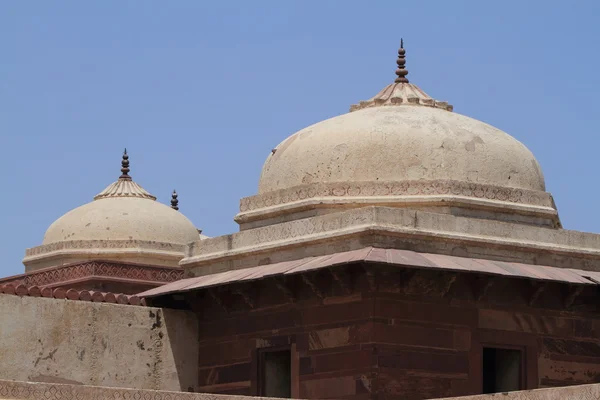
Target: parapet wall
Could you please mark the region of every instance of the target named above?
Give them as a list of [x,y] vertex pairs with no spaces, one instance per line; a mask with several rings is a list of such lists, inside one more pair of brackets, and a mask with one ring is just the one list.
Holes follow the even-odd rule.
[[[163,390],[186,391],[197,387],[198,343],[197,321],[195,316],[186,312],[148,307],[37,297],[22,297],[14,295],[0,294],[0,378],[9,380]],[[10,395],[0,392],[0,397],[16,398]]]
[[[196,393],[189,393],[117,388],[110,388],[62,384],[53,384],[7,381],[0,380],[0,399],[27,400],[106,400],[124,399],[128,400],[141,399],[164,400],[248,400],[259,398],[234,395],[219,395]],[[600,398],[600,384],[586,385],[515,392],[451,398],[457,400],[568,400],[595,400]],[[451,400],[449,398],[437,400]]]
[[593,384],[591,385],[584,385],[564,387],[541,389],[513,392],[471,396],[447,398],[438,400],[595,400],[600,399],[600,384]]

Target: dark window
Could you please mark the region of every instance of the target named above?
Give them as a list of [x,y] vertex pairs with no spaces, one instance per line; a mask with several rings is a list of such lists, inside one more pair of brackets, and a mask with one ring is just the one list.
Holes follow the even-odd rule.
[[483,348],[483,393],[495,393],[522,390],[522,353],[520,350],[496,348]]
[[259,352],[259,395],[267,397],[287,398],[291,398],[291,353],[290,349],[273,351],[269,349]]

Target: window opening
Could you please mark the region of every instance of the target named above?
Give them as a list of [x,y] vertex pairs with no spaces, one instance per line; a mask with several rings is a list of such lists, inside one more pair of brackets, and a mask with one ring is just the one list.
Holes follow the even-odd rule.
[[259,352],[259,381],[260,395],[266,397],[291,398],[291,353],[290,349],[280,350],[267,350]]
[[522,354],[521,350],[498,348],[483,347],[483,394],[523,390],[522,369]]

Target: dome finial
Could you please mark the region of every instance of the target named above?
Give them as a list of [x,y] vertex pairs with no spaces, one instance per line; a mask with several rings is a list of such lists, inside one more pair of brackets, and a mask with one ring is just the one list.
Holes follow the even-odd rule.
[[398,52],[397,64],[398,68],[396,71],[397,78],[395,79],[395,83],[409,83],[409,81],[406,77],[409,71],[405,69],[405,65],[406,61],[405,56],[405,52],[403,44],[403,40],[401,37],[401,43],[400,48]]
[[121,161],[122,166],[121,171],[122,173],[119,179],[131,180],[131,178],[129,175],[129,170],[130,172],[129,165],[129,157],[127,153],[127,149],[125,148],[122,158],[122,163]]
[[178,199],[178,195],[176,191],[177,190],[173,190],[171,202],[171,208],[175,210],[179,210],[178,203],[179,203]]

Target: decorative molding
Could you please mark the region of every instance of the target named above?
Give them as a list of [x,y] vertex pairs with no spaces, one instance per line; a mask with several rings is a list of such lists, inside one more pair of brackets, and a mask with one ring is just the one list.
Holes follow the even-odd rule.
[[348,199],[364,197],[399,197],[424,196],[457,196],[488,200],[545,207],[554,209],[554,203],[550,194],[546,192],[502,187],[466,182],[447,180],[417,180],[413,181],[391,182],[324,183],[303,185],[275,191],[240,199],[240,212],[243,213],[251,211],[308,199],[328,197],[337,199],[344,198]]
[[[289,245],[298,245],[301,241],[305,247],[307,243],[325,240],[332,241],[337,237],[361,234],[367,230],[372,231],[376,229],[405,235],[415,233],[431,235],[442,235],[449,239],[465,241],[487,242],[496,244],[501,242],[508,245],[544,247],[554,250],[562,249],[580,252],[569,243],[586,243],[589,249],[600,254],[600,235],[586,234],[595,238],[566,239],[567,231],[555,230],[541,230],[535,227],[508,222],[504,222],[497,227],[486,221],[418,211],[419,220],[414,210],[384,206],[357,208],[279,223],[237,232],[229,235],[198,241],[192,244],[187,255],[178,264],[186,269],[193,264],[212,262],[219,258],[246,256],[251,253],[270,251]],[[495,233],[497,228],[507,229],[507,223],[514,227],[515,233],[521,234],[520,238],[500,236]],[[565,238],[560,242],[555,240]]]
[[61,288],[52,289],[47,287],[41,288],[38,286],[32,286],[28,287],[22,284],[17,285],[9,284],[4,285],[0,285],[0,294],[15,295],[22,297],[26,296],[31,297],[39,297],[59,299],[75,300],[95,302],[101,302],[117,304],[142,306],[146,306],[145,298],[141,298],[136,295],[114,294],[116,293],[94,291],[69,289]]
[[565,309],[569,310],[575,302],[577,298],[582,292],[584,288],[584,287],[575,286],[571,286],[568,293],[565,297],[564,301]]
[[445,101],[439,101],[432,98],[416,85],[407,82],[405,83],[394,83],[387,86],[371,99],[365,101],[361,101],[357,104],[350,106],[350,112],[357,111],[366,108],[382,106],[415,105],[437,108],[448,111],[453,111],[453,106]]
[[[81,385],[25,382],[0,380],[0,397],[5,399],[22,400],[241,400],[260,399],[262,398],[237,395],[219,395],[207,393],[194,393],[152,390],[145,389],[117,388]],[[600,394],[600,384],[589,384],[572,386],[540,389],[505,393],[499,397],[503,399],[510,400],[526,399],[531,400],[556,399],[575,399],[588,400],[597,399]],[[497,398],[493,395],[478,395],[459,398],[465,400],[480,400]]]
[[94,197],[94,200],[98,200],[106,198],[117,198],[130,197],[147,199],[152,200],[156,200],[156,197],[152,195],[144,189],[141,186],[130,179],[120,179],[107,187],[101,192]]
[[172,282],[184,278],[184,271],[180,269],[128,264],[122,264],[110,262],[98,261],[90,261],[71,265],[49,268],[32,272],[22,275],[0,279],[0,283],[10,283],[15,285],[22,284],[26,286],[45,286],[90,277],[105,277],[150,282],[155,282],[161,284]]
[[26,257],[29,257],[61,250],[94,249],[125,249],[148,250],[153,250],[173,252],[184,253],[187,245],[160,242],[133,240],[74,240],[72,241],[64,241],[37,246],[26,250]]
[[205,393],[194,393],[125,388],[120,388],[80,385],[10,381],[0,380],[0,398],[4,399],[21,400],[245,400],[252,399],[252,397],[233,395],[224,396]]

